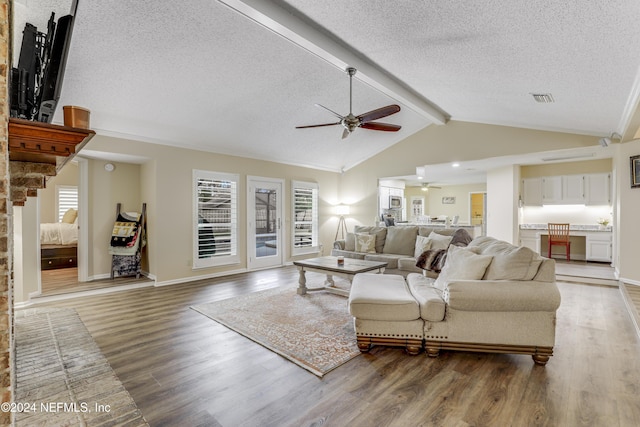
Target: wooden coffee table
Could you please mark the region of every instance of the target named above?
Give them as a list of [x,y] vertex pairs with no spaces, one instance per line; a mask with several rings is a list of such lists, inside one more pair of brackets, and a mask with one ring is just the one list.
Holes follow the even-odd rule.
[[[382,274],[387,266],[387,262],[371,261],[347,258],[344,258],[344,265],[338,265],[337,257],[333,256],[325,256],[292,262],[298,267],[299,273],[299,286],[297,290],[297,294],[304,295],[308,292],[321,291],[326,291],[344,296],[349,296],[349,291],[341,289],[335,287],[333,276],[343,277],[348,279],[351,282],[356,274],[361,273],[375,271]],[[316,288],[307,288],[305,274],[307,271],[325,273],[327,277],[325,282],[325,286]]]

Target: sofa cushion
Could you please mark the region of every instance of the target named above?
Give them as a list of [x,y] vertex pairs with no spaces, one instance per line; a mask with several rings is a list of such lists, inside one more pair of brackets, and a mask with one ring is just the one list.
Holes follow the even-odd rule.
[[442,297],[442,291],[434,287],[434,280],[417,273],[412,273],[407,276],[406,280],[410,291],[416,299],[419,305],[421,316],[424,320],[431,321],[444,321],[446,304]]
[[363,253],[375,253],[375,235],[364,234],[359,232],[355,237],[355,251]]
[[416,258],[408,257],[402,257],[404,258],[399,258],[398,261],[397,268],[400,270],[409,272],[422,273],[423,270],[417,267],[416,266]]
[[452,228],[447,228],[424,226],[419,226],[419,228],[418,235],[427,237],[433,232],[434,232],[440,235],[449,236],[453,235],[455,233],[456,229]]
[[387,228],[387,234],[385,244],[382,252],[386,254],[400,254],[410,256],[414,254],[416,238],[418,233],[418,226],[393,226]]
[[363,253],[359,253],[354,251],[349,251],[337,249],[333,249],[331,252],[332,257],[333,256],[343,256],[346,258],[358,259],[363,260],[367,254]]
[[346,235],[345,244],[344,250],[349,251],[355,251],[355,233],[350,233],[349,231]]
[[364,259],[368,261],[387,262],[387,269],[398,269],[398,260],[406,257],[404,255],[390,254],[386,254],[368,253],[364,255]]
[[372,234],[376,236],[375,249],[377,253],[383,253],[383,248],[385,244],[387,232],[387,227],[367,226],[354,226],[354,232],[357,233]]
[[403,277],[398,275],[390,275],[366,273],[361,273],[354,276],[349,298],[349,312],[358,319],[365,319],[391,321],[408,321],[420,319],[420,311],[417,301],[412,295]]
[[432,240],[427,237],[422,236],[418,235],[416,238],[416,241],[414,251],[414,257],[417,258],[425,251],[431,248],[431,241]]
[[447,256],[447,261],[435,282],[434,286],[439,289],[444,290],[447,284],[451,280],[478,280],[482,279],[493,258],[491,255],[479,255],[468,249],[455,246],[451,246],[448,251]]
[[480,254],[493,255],[493,260],[487,269],[484,278],[486,280],[530,280],[535,276],[542,261],[542,258],[532,250],[526,247],[520,247],[488,236],[484,236],[474,239],[469,245],[469,247],[475,247],[480,249]]

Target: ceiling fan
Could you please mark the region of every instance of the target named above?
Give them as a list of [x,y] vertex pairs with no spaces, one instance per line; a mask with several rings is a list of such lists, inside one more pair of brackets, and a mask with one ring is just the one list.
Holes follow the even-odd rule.
[[320,104],[315,104],[315,106],[325,109],[341,120],[339,122],[314,125],[298,126],[295,129],[310,128],[337,125],[342,125],[344,129],[342,136],[343,139],[349,136],[349,134],[359,127],[366,129],[381,131],[395,132],[401,129],[401,126],[387,123],[373,122],[373,121],[396,113],[400,111],[400,106],[395,104],[379,108],[357,116],[354,116],[352,112],[352,83],[353,77],[356,73],[356,68],[350,67],[346,70],[350,78],[350,111],[348,115],[343,116]]
[[430,189],[441,189],[441,187],[432,185],[430,183],[424,182],[423,184],[422,182],[421,189],[423,191],[427,191]]

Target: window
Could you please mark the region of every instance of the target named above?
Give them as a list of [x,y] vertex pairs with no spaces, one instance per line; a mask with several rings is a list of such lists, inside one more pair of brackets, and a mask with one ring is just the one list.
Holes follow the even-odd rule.
[[68,209],[72,208],[78,210],[78,191],[76,186],[69,186],[57,185],[56,188],[57,219],[57,223],[61,221],[65,213]]
[[194,239],[193,268],[199,268],[239,263],[237,246],[238,242],[238,175],[194,170],[193,175],[194,197]]
[[293,181],[292,184],[293,229],[292,234],[292,255],[298,255],[318,252],[319,248],[318,235],[318,185],[315,183]]

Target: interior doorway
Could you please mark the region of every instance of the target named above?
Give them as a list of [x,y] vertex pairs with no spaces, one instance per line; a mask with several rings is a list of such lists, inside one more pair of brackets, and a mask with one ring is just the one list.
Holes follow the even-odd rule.
[[470,201],[469,205],[470,209],[469,215],[470,221],[470,225],[480,225],[482,230],[481,235],[486,235],[486,218],[487,196],[487,192],[470,192]]
[[247,248],[247,264],[249,269],[255,269],[281,266],[283,261],[282,215],[283,209],[283,180],[270,178],[248,177],[247,182],[248,189],[247,194],[247,237],[248,241]]

